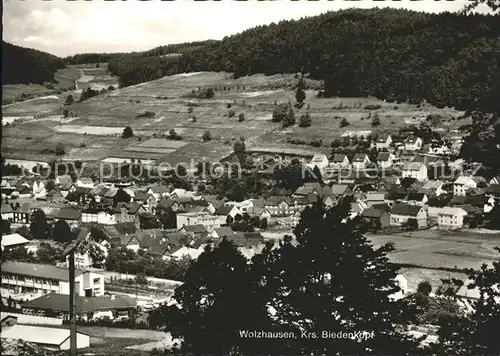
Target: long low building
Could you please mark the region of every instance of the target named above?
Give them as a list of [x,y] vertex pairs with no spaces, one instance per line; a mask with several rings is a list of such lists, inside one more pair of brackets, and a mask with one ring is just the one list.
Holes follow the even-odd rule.
[[[57,293],[69,295],[70,284],[69,281],[69,269],[50,265],[19,262],[6,262],[2,264],[1,274],[2,278],[2,289],[6,289],[9,293],[14,295],[21,294],[42,295],[50,293]],[[104,296],[104,278],[103,274],[89,271],[79,270],[75,270],[75,290],[78,295],[90,297],[93,296]]]
[[[98,319],[104,317],[112,319],[120,315],[128,316],[138,308],[135,299],[128,297],[116,297],[112,296],[92,297],[88,298],[79,296],[76,299],[76,313],[78,319],[86,321]],[[31,314],[68,319],[70,310],[69,307],[70,302],[69,295],[50,293],[22,304],[22,314]]]
[[[16,324],[10,327],[3,328],[1,335],[2,343],[8,340],[22,340],[26,342],[30,342],[51,350],[70,350],[70,330],[68,329],[33,326]],[[77,349],[88,348],[90,345],[90,337],[88,334],[77,332]]]

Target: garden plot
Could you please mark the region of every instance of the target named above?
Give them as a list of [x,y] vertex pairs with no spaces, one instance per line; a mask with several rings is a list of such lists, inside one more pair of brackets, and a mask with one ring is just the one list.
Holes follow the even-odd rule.
[[124,149],[125,151],[130,152],[140,152],[158,154],[165,154],[172,153],[176,151],[176,149],[168,148],[145,147],[134,146],[129,146]]
[[104,136],[111,135],[117,135],[123,133],[124,127],[117,127],[95,126],[71,125],[62,125],[54,127],[54,130],[59,132],[74,133],[81,134],[100,135]]
[[[116,164],[121,163],[131,163],[133,159],[129,158],[112,157],[109,157],[102,159],[101,162],[106,163]],[[137,158],[140,159],[142,164],[149,165],[155,164],[155,160],[153,160],[145,158],[141,159],[142,158]],[[134,158],[134,162],[138,159]]]
[[[185,146],[190,143],[183,141],[177,141],[165,139],[155,138],[153,138],[136,145],[135,147],[151,148],[172,149],[177,149],[181,147]],[[176,129],[176,132],[180,134],[181,130]]]

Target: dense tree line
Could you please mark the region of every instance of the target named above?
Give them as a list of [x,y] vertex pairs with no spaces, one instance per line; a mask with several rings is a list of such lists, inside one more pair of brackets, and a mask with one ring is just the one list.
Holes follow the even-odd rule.
[[65,67],[63,60],[51,54],[32,49],[20,47],[6,42],[2,42],[2,84],[42,84],[45,82],[54,82],[54,74],[57,70]]
[[[500,73],[498,69],[500,25],[499,16],[449,13],[433,14],[403,10],[373,9],[349,9],[294,21],[284,21],[266,26],[259,26],[226,38],[221,41],[211,41],[194,45],[178,46],[175,50],[168,46],[142,53],[135,53],[112,57],[108,67],[111,72],[119,76],[121,85],[129,85],[154,79],[181,71],[230,71],[237,77],[257,73],[269,74],[307,72],[314,78],[325,80],[325,95],[356,96],[372,95],[392,101],[408,101],[417,103],[424,100],[441,107],[448,105],[463,109],[474,109],[479,105],[485,111],[498,110]],[[164,56],[176,52],[183,56]]]

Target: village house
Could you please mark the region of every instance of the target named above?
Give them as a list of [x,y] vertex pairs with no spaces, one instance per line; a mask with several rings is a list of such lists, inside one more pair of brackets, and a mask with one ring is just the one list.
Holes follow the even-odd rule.
[[460,229],[464,227],[464,219],[468,214],[464,209],[457,207],[443,207],[438,214],[438,218],[437,220],[439,229],[448,230]]
[[306,166],[310,168],[311,170],[315,167],[316,167],[321,171],[327,167],[328,167],[329,163],[327,156],[322,154],[316,154]]
[[331,162],[330,163],[330,167],[334,168],[335,169],[340,169],[348,167],[350,164],[350,162],[348,158],[345,154],[335,154]]
[[451,206],[451,198],[444,198],[430,197],[426,205],[427,209],[428,219],[437,220],[439,213],[443,207],[447,206]]
[[157,204],[156,209],[160,208],[169,209],[174,212],[180,211],[184,211],[184,207],[182,204],[175,200],[168,198],[162,198]]
[[13,222],[14,220],[14,210],[11,205],[6,203],[2,203],[1,206],[1,216],[2,220],[6,221],[10,221]]
[[153,195],[145,193],[136,193],[133,199],[133,202],[141,204],[144,208],[145,210],[154,214],[155,213],[155,209],[158,201],[157,200]]
[[465,196],[467,192],[470,188],[477,188],[481,186],[486,186],[486,181],[483,177],[473,176],[459,176],[453,183],[453,194],[457,196]]
[[272,217],[287,216],[293,214],[294,210],[294,203],[290,199],[279,196],[271,196],[266,199],[264,208],[269,211]]
[[184,189],[176,188],[169,194],[170,199],[178,200],[181,201],[192,200],[196,198],[195,193],[192,191],[188,191]]
[[365,201],[367,208],[371,208],[373,205],[378,204],[382,204],[386,202],[386,198],[387,194],[384,192],[367,192],[366,196]]
[[179,230],[184,226],[199,225],[203,225],[208,232],[212,232],[213,229],[221,227],[221,221],[219,217],[212,215],[207,212],[200,212],[198,213],[177,213],[176,218],[176,225]]
[[392,167],[396,158],[394,154],[387,152],[379,152],[377,156],[377,164],[382,168],[386,169]]
[[45,197],[46,193],[47,193],[44,182],[38,179],[33,182],[32,192],[35,198],[44,197]]
[[86,177],[82,177],[76,180],[75,185],[78,187],[90,188],[90,189],[94,188],[94,183],[92,179],[93,178]]
[[427,180],[427,168],[423,163],[417,162],[408,162],[404,164],[402,174],[402,178],[413,178],[417,180],[422,182]]
[[424,193],[411,192],[407,194],[407,195],[404,199],[405,203],[410,205],[414,205],[423,206],[428,202],[428,198],[426,194]]
[[228,226],[222,226],[224,227],[217,228],[212,231],[208,236],[209,236],[209,238],[217,239],[221,239],[225,237],[232,236],[236,233]]
[[107,208],[101,207],[89,207],[81,210],[82,216],[82,223],[89,223],[106,224],[104,225],[111,224],[116,224],[115,214],[111,210]]
[[494,206],[500,202],[500,184],[491,184],[486,190],[485,194],[488,199],[488,201],[489,205]]
[[16,186],[12,194],[10,195],[20,198],[27,198],[31,197],[32,193],[32,189],[28,186],[30,185],[21,184]]
[[371,224],[371,226],[379,228],[386,228],[390,226],[390,215],[385,209],[375,208],[367,208],[362,211],[361,216],[365,221]]
[[237,215],[242,215],[242,213],[236,206],[232,205],[224,205],[216,209],[216,210],[213,215],[218,217],[220,220],[220,224],[222,225],[226,224],[228,217],[229,217],[234,220]]
[[421,138],[419,137],[409,137],[405,142],[405,150],[408,151],[418,151],[422,149],[423,142]]
[[389,149],[392,143],[392,139],[391,135],[387,134],[388,135],[383,135],[379,136],[376,142],[376,149],[379,150]]
[[154,196],[157,201],[158,201],[163,197],[169,197],[170,193],[170,188],[166,186],[162,186],[156,185],[149,187],[149,188],[146,193],[151,195]]
[[429,196],[439,196],[443,194],[446,194],[446,191],[442,188],[444,187],[444,183],[442,181],[438,180],[428,180],[420,190],[420,192],[424,193]]
[[357,170],[361,170],[365,169],[368,164],[371,163],[367,154],[362,153],[358,153],[353,157],[352,164],[353,168]]
[[[81,246],[75,251],[74,262],[75,260],[75,267],[81,269],[87,269],[95,266],[96,264],[103,263],[108,255],[108,248],[102,244],[96,242],[87,238],[81,242]],[[94,261],[90,249],[97,249],[101,251],[103,257],[103,261]],[[66,262],[69,267],[69,256],[66,256]]]
[[390,226],[401,226],[407,223],[411,219],[415,219],[417,223],[419,228],[426,227],[427,225],[427,214],[423,207],[416,205],[411,205],[400,203],[395,203],[390,212]]
[[[137,310],[137,304],[135,298],[120,296],[108,295],[92,296],[80,295],[76,297],[76,303],[75,307],[77,320],[86,321],[90,321],[99,319],[105,317],[112,320],[120,315],[127,317],[131,316],[133,312]],[[69,295],[56,293],[52,293],[42,296],[23,304],[22,308],[23,314],[37,314],[42,312],[42,315],[62,318],[64,320],[69,320]]]
[[65,198],[61,192],[57,189],[52,189],[52,190],[46,193],[46,199],[51,202],[57,203],[61,203],[65,201]]
[[59,220],[64,220],[71,227],[69,228],[74,228],[80,226],[82,222],[82,214],[80,210],[70,207],[66,207],[68,208],[63,208],[59,210],[54,218],[55,223]]
[[18,224],[22,224],[29,225],[30,221],[30,204],[28,203],[24,203],[16,208],[13,213],[13,223]]

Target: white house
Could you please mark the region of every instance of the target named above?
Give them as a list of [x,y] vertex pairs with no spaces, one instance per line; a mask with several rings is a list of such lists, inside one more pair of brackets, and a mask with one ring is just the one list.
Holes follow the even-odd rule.
[[233,219],[238,215],[242,215],[243,213],[236,206],[232,205],[223,205],[216,209],[213,215],[217,216],[220,220],[220,225],[226,224],[227,218],[229,216]]
[[413,178],[418,180],[419,181],[423,181],[427,180],[428,177],[427,172],[427,168],[423,163],[417,162],[408,162],[404,164],[402,174],[402,178]]
[[454,181],[453,186],[453,191],[454,195],[463,196],[465,196],[467,192],[470,188],[477,188],[479,183],[484,182],[485,184],[485,182],[484,178],[480,177],[466,176],[460,176]]
[[209,232],[213,231],[213,229],[221,227],[221,222],[219,217],[210,214],[205,212],[189,212],[187,213],[178,213],[176,216],[176,221],[177,229],[180,229],[185,226],[198,225],[203,225],[207,230]]
[[418,151],[422,149],[423,142],[421,138],[419,137],[409,137],[405,142],[405,150],[410,151]]
[[117,224],[116,216],[113,212],[104,210],[91,208],[86,209],[82,210],[82,223],[94,223],[108,225]]
[[352,161],[352,163],[353,167],[357,170],[361,170],[365,169],[367,165],[371,162],[367,154],[359,153],[357,155],[356,153]]
[[348,158],[345,154],[335,154],[331,162],[330,163],[330,167],[334,168],[335,169],[339,169],[348,167],[350,164],[350,162]]
[[388,149],[392,143],[392,137],[389,135],[382,135],[381,137],[380,135],[376,142],[376,149],[379,150]]
[[35,182],[33,184],[32,191],[35,198],[41,197],[45,197],[47,192],[45,186],[44,182],[40,180],[35,180]]
[[464,218],[468,214],[464,209],[457,207],[443,207],[438,214],[438,229],[448,230],[459,229],[463,228]]
[[444,184],[442,181],[438,180],[430,180],[426,182],[422,188],[422,192],[429,192],[433,194],[431,195],[439,196],[446,193],[446,192],[443,188]]
[[415,219],[419,227],[423,227],[427,226],[427,214],[423,207],[416,205],[407,205],[409,204],[395,203],[390,212],[390,226],[401,226],[406,223],[411,219]]
[[377,164],[382,168],[391,168],[396,158],[394,154],[387,152],[380,152],[377,156]]
[[314,169],[314,167],[318,167],[321,170],[326,169],[324,168],[328,167],[329,163],[327,156],[323,154],[318,154],[314,155],[309,164],[307,164],[308,167],[312,169]]

